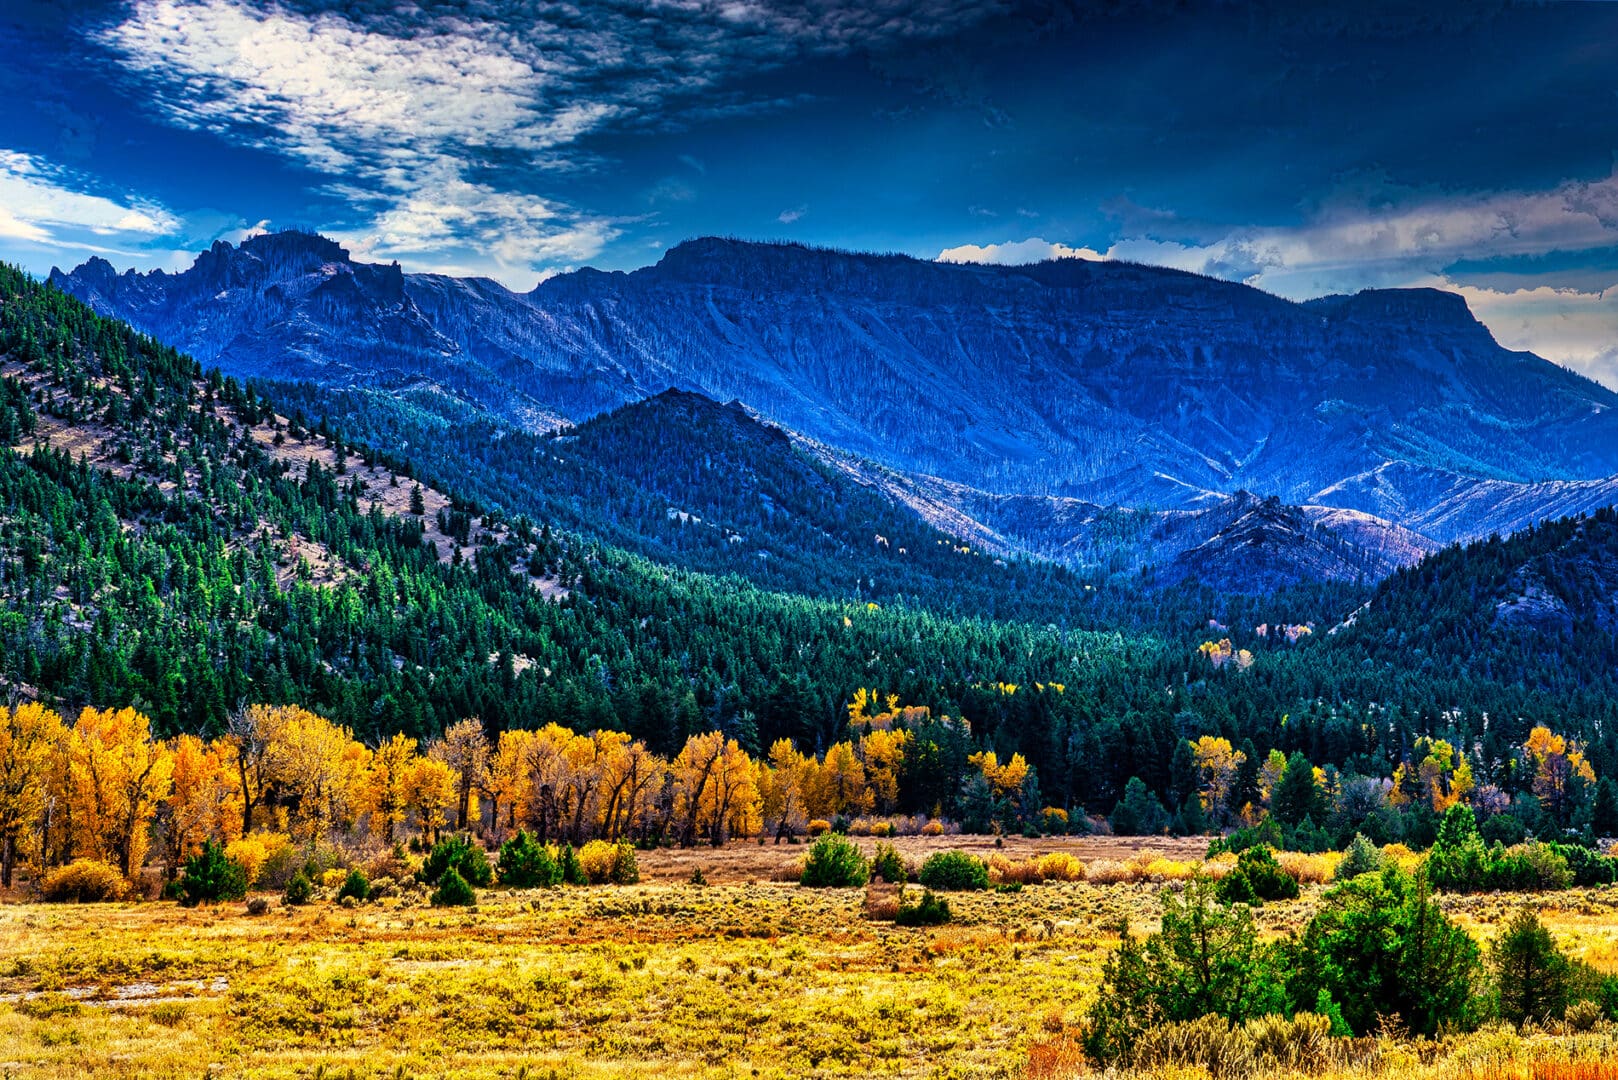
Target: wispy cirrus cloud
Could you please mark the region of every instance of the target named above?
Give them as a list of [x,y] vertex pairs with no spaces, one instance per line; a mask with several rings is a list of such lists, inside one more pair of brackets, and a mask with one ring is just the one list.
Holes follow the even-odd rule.
[[544,171],[573,166],[580,141],[615,124],[668,123],[683,107],[712,110],[715,101],[699,96],[733,73],[764,69],[806,55],[835,54],[903,39],[950,34],[1000,8],[998,4],[955,4],[939,0],[882,0],[852,6],[825,2],[767,3],[744,0],[623,0],[581,8],[490,0],[452,9],[420,4],[253,4],[243,0],[134,0],[125,17],[96,35],[139,80],[168,121],[285,155],[330,178],[368,220],[349,241],[376,255],[410,255],[418,265],[479,263],[508,280],[552,264],[590,259],[618,234],[621,222],[544,197]]

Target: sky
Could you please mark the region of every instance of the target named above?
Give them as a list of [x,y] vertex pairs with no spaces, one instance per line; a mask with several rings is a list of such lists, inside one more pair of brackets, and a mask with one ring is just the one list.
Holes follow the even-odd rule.
[[342,241],[358,259],[397,260],[407,269],[486,275],[518,290],[568,268],[634,269],[688,237],[716,234],[975,262],[1114,257],[1196,270],[1297,299],[1370,287],[1429,285],[1459,291],[1504,345],[1533,350],[1618,388],[1618,2],[1532,5],[1133,2],[1016,4],[999,0],[445,0],[0,0],[0,257],[40,274],[101,254],[117,267],[183,269],[208,244],[278,227],[312,228]]

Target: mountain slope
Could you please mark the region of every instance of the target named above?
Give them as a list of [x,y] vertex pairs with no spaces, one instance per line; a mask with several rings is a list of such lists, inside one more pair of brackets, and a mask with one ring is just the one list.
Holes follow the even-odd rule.
[[[1105,505],[1195,506],[1204,492],[1253,491],[1298,504],[1337,484],[1396,463],[1486,480],[1595,480],[1618,472],[1618,395],[1535,357],[1501,349],[1456,296],[1429,290],[1386,291],[1293,304],[1248,287],[1158,268],[1069,260],[1026,267],[967,266],[711,239],[680,244],[655,265],[629,274],[582,271],[557,277],[520,296],[495,285],[358,265],[320,239],[285,233],[216,247],[181,275],[115,275],[100,261],[51,278],[61,288],[234,372],[409,390],[427,407],[442,393],[517,425],[541,430],[564,417],[575,422],[672,387],[737,401],[787,430],[888,467],[1002,494],[1061,495]],[[1433,509],[1420,486],[1400,490],[1401,525]]]
[[1561,691],[1611,685],[1618,665],[1618,511],[1606,507],[1590,515],[1548,522],[1510,536],[1450,548],[1385,580],[1367,604],[1332,633],[1334,647],[1360,652],[1373,664],[1402,667],[1418,663],[1431,678],[1480,677],[1503,682],[1521,681],[1538,690]]
[[[899,604],[877,607],[764,592],[735,580],[682,572],[494,512],[411,480],[412,466],[301,426],[242,386],[0,265],[0,692],[64,705],[138,706],[164,731],[217,731],[242,701],[301,702],[373,741],[397,731],[426,736],[465,716],[480,716],[492,729],[555,722],[632,731],[666,754],[692,733],[720,726],[757,752],[779,736],[824,746],[847,725],[847,702],[857,686],[879,686],[910,701],[971,702],[984,738],[1038,709],[1049,720],[1082,706],[1126,712],[1133,682],[1120,673],[1164,655],[1164,645],[1147,637],[977,619],[951,619]],[[1052,681],[1074,688],[1073,702],[998,701],[1000,682],[1031,686]]]

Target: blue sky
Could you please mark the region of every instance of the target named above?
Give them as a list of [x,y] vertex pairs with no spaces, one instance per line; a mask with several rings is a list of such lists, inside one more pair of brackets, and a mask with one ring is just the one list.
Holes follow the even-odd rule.
[[343,240],[359,258],[400,260],[408,269],[487,274],[518,290],[568,267],[635,268],[686,237],[714,233],[958,259],[1129,258],[1205,271],[1297,298],[1373,286],[1429,284],[1459,290],[1505,344],[1532,349],[1618,386],[1618,130],[1618,5],[1409,5],[1014,4],[926,0],[680,0],[280,3],[251,0],[5,0],[0,27],[0,256],[39,273],[101,253],[117,266],[181,268],[206,244],[264,228],[310,226]]

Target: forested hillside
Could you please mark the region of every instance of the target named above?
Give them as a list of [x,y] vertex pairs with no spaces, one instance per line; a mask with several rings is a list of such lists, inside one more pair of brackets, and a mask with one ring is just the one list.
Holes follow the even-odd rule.
[[[716,430],[734,454],[726,467],[766,469],[785,521],[779,563],[798,580],[853,557],[870,591],[826,599],[760,589],[737,578],[679,570],[580,536],[535,514],[508,518],[417,480],[407,458],[431,432],[419,428],[384,456],[344,433],[312,431],[257,395],[14,271],[5,272],[0,317],[5,376],[0,428],[17,449],[0,455],[5,504],[0,666],[9,692],[65,705],[137,705],[162,731],[216,732],[242,702],[302,704],[374,741],[394,730],[425,737],[474,714],[493,732],[549,724],[626,730],[667,755],[694,733],[719,728],[756,754],[783,736],[820,751],[844,736],[849,699],[862,686],[969,721],[971,746],[1024,755],[1053,804],[1110,808],[1132,776],[1178,806],[1175,746],[1200,733],[1306,755],[1316,763],[1385,777],[1428,734],[1504,762],[1537,723],[1579,739],[1602,774],[1618,762],[1611,676],[1596,662],[1563,670],[1543,624],[1420,598],[1415,586],[1446,567],[1456,576],[1448,596],[1471,597],[1482,566],[1517,566],[1554,532],[1447,554],[1391,580],[1349,631],[1327,634],[1364,596],[1313,591],[1258,599],[1173,588],[1143,600],[1126,590],[1090,589],[1067,573],[935,549],[910,570],[867,573],[918,541],[898,531],[857,557],[844,551],[872,522],[844,518],[847,533],[817,534],[813,526],[850,510],[820,498],[827,475],[795,458],[772,458],[781,438],[715,405],[677,398],[654,405]],[[633,413],[550,440],[575,479],[559,488],[602,518],[662,515],[667,543],[729,556],[757,519],[701,484],[674,517],[647,493],[687,468],[648,426],[614,427]],[[524,458],[525,446],[495,469],[476,456],[462,472],[472,499],[546,485],[564,466]],[[617,454],[633,442],[647,484],[622,489],[604,481],[598,503],[579,495],[593,454]],[[1020,618],[998,621],[950,612],[946,592],[995,588],[1005,579]],[[1595,607],[1605,578],[1579,579],[1573,638],[1599,654],[1612,640]],[[1603,517],[1553,528],[1593,543],[1613,526]],[[1523,642],[1540,642],[1539,661],[1517,659]],[[1442,645],[1469,624],[1493,629]]]

